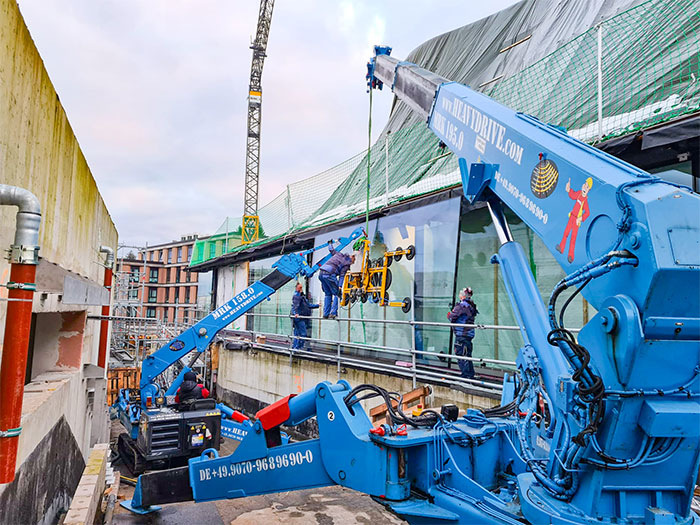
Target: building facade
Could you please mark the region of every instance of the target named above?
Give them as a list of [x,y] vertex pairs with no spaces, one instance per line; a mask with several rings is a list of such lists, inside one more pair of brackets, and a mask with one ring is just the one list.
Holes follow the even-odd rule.
[[188,265],[191,258],[194,244],[197,240],[207,238],[194,235],[184,235],[180,240],[147,247],[117,260],[117,273],[127,278],[129,308],[126,315],[156,319],[166,323],[189,324],[202,317],[208,310],[209,292],[202,290],[207,285],[201,282],[202,278],[200,274],[189,271]]
[[[408,315],[399,309],[358,302],[341,311],[339,317],[353,322],[313,321],[311,337],[340,349],[347,369],[354,358],[365,357],[388,360],[404,367],[407,354],[390,349],[410,350],[423,365],[439,378],[457,371],[452,355],[453,335],[448,326],[410,325],[396,322],[444,323],[460,288],[471,286],[480,312],[475,322],[502,328],[477,330],[473,357],[513,362],[523,343],[498,266],[490,261],[500,246],[486,207],[470,204],[464,199],[457,157],[446,150],[406,104],[396,100],[388,124],[368,154],[354,157],[345,163],[287,187],[285,192],[258,211],[267,237],[252,245],[230,246],[230,225],[241,221],[227,219],[219,232],[196,246],[193,270],[213,270],[217,307],[271,271],[281,254],[320,246],[365,224],[364,211],[369,208],[368,232],[374,258],[391,249],[415,245],[417,256],[392,263],[391,301],[411,298],[414,307]],[[549,0],[526,0],[490,17],[436,37],[420,45],[406,59],[444,77],[472,86],[507,106],[568,130],[569,134],[642,169],[697,192],[700,188],[700,93],[698,89],[700,38],[697,25],[690,22],[695,12],[688,0],[627,0],[586,2],[585,14],[580,3]],[[564,272],[547,247],[516,215],[507,214],[515,240],[522,244],[545,305]],[[232,328],[266,336],[269,343],[276,333],[288,338],[292,332],[290,312],[293,281],[255,308],[255,317],[233,321]],[[565,326],[574,329],[582,327],[597,313],[582,297],[576,297],[566,311]],[[256,392],[256,386],[222,373],[219,382],[226,390]],[[313,300],[321,300],[320,282],[315,277],[304,283]],[[221,360],[235,370],[242,354],[229,352]],[[603,76],[594,77],[598,65]],[[335,367],[327,379],[335,380]],[[290,364],[288,373],[299,375]]]
[[[109,421],[105,399],[105,370],[97,366],[101,322],[91,317],[100,315],[103,304],[109,304],[110,295],[104,287],[105,257],[99,251],[102,245],[117,251],[117,231],[35,45],[14,0],[0,0],[0,113],[0,183],[23,188],[32,192],[40,201],[39,257],[32,306],[32,318],[22,406],[21,431],[19,438],[14,481],[0,485],[0,521],[4,523],[55,523],[60,513],[68,508],[92,445],[107,442]],[[17,207],[1,206],[0,214],[0,250],[5,251],[13,242]],[[0,352],[9,347],[3,336],[8,304],[7,288],[0,286]],[[4,257],[0,259],[0,285],[8,284],[10,264]]]

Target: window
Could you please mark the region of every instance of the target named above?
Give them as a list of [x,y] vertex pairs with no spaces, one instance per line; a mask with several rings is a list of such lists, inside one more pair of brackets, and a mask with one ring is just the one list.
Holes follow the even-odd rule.
[[139,280],[139,268],[137,267],[132,267],[130,273],[130,281],[133,282],[138,282]]
[[172,249],[168,249],[168,257],[167,261],[168,263],[172,263],[173,250]]
[[176,283],[180,283],[180,273],[181,273],[179,268],[174,268],[175,274],[175,281]]
[[657,175],[663,179],[672,182],[688,186],[697,190],[697,186],[694,187],[694,179],[692,173],[692,165],[690,160],[669,165],[659,168],[650,169],[649,172]]
[[155,318],[156,316],[156,309],[153,307],[148,307],[146,311],[146,317],[149,318]]
[[183,314],[183,322],[184,324],[188,324],[189,322],[189,315],[188,311],[185,311]]
[[187,271],[186,274],[186,281],[187,283],[191,282],[191,272]]
[[185,297],[184,302],[188,304],[190,303],[190,287],[186,287],[185,290]]
[[163,321],[167,323],[168,321],[168,308],[164,308],[163,315]]
[[149,274],[149,282],[152,283],[157,283],[158,281],[158,269],[156,268],[151,268]]
[[182,262],[182,247],[178,247],[177,250],[177,263]]
[[191,245],[187,247],[187,261],[189,262],[191,260],[193,247],[192,245]]
[[138,296],[139,292],[138,288],[130,288],[128,291],[128,298],[130,301],[134,301],[138,300]]
[[164,254],[164,250],[160,250],[159,253],[158,260],[161,262],[163,262]]
[[153,303],[157,302],[157,288],[155,288],[149,287],[148,297],[148,301],[149,303]]
[[[452,198],[370,221],[368,233],[373,242],[370,252],[371,259],[375,259],[388,250],[415,245],[417,255],[410,261],[403,257],[391,265],[392,283],[388,292],[391,301],[401,301],[406,297],[412,300],[413,306],[410,314],[404,314],[400,308],[383,308],[369,301],[364,304],[355,304],[346,315],[356,318],[396,320],[407,321],[414,315],[416,321],[445,322],[447,310],[453,299],[455,266],[460,210],[460,198]],[[409,325],[369,323],[365,326],[361,323],[355,322],[350,325],[349,341],[361,343],[372,341],[382,345],[400,348],[411,348],[415,336],[415,349],[436,352],[450,352],[450,330],[443,327],[417,326],[413,335]],[[278,291],[271,301],[264,301],[255,309],[261,313],[289,314],[293,288],[289,288],[288,297]],[[315,240],[316,246],[327,243],[328,239],[350,234],[352,226],[319,235]],[[320,330],[314,326],[314,337],[337,339],[337,326],[334,334],[329,323],[321,323]],[[310,295],[316,303],[323,300],[319,279],[310,279]],[[270,332],[265,325],[274,325],[275,318],[256,317],[255,324],[261,326],[260,330]],[[422,356],[438,366],[445,366],[448,362],[431,356]],[[329,252],[321,250],[315,253],[314,263]],[[257,272],[258,261],[250,262],[251,273]],[[290,328],[280,322],[280,328],[286,331]],[[473,348],[476,354],[477,346],[476,341]],[[349,335],[345,331],[344,340]]]

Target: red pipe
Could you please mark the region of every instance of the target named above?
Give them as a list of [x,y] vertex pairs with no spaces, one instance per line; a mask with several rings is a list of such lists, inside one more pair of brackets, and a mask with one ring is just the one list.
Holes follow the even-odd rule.
[[[106,367],[107,344],[109,325],[109,320],[103,319],[101,322],[99,344],[98,366],[102,368]],[[113,271],[111,267],[106,267],[104,275],[104,287],[108,290],[109,294],[108,304],[102,306],[102,316],[107,318],[110,314],[110,306],[112,281]]]
[[[30,334],[33,290],[9,288],[4,340],[0,373],[0,430],[5,431],[19,428],[21,423],[23,392],[25,381],[27,356]],[[0,437],[0,484],[14,481],[19,436],[14,437]],[[11,264],[10,282],[20,284],[35,284],[36,264]]]

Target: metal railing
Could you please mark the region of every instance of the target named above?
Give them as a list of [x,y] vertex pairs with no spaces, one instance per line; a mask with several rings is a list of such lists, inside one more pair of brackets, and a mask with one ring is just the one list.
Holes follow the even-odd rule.
[[[416,350],[415,345],[415,327],[431,327],[451,329],[457,327],[487,330],[520,331],[520,327],[509,325],[471,324],[459,324],[444,322],[350,318],[325,319],[320,317],[248,312],[253,321],[253,329],[236,329],[234,332],[248,334],[258,348],[289,355],[290,359],[297,356],[336,363],[338,379],[342,377],[342,369],[344,364],[355,367],[387,372],[412,379],[414,389],[419,380],[460,385],[478,393],[499,393],[502,389],[502,383],[478,379],[462,378],[457,372],[448,366],[438,368],[422,362],[424,357],[432,357],[460,361],[468,361],[498,371],[512,373],[516,367],[515,361],[477,357],[469,357],[426,350]],[[358,343],[342,339],[341,332],[346,323],[372,323],[386,325],[403,325],[411,328],[411,348],[406,348],[376,344]],[[338,330],[337,339],[299,337],[285,333],[263,331],[254,328],[254,317],[311,320],[337,324]],[[315,343],[314,350],[291,348],[295,339]],[[284,340],[284,344],[256,343],[256,336],[262,336]],[[358,350],[372,352],[377,355],[377,359],[371,359],[351,353]],[[381,359],[383,355],[397,356],[406,356],[406,362],[394,359],[394,363]],[[571,331],[578,332],[579,328]]]

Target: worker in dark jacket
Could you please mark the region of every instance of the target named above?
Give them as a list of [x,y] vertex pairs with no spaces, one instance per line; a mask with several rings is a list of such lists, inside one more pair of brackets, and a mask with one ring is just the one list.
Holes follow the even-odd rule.
[[189,371],[184,374],[183,381],[176,394],[175,401],[180,404],[194,400],[208,398],[210,393],[207,388],[205,388],[203,384],[197,382],[197,378],[195,372]]
[[303,349],[306,345],[306,340],[301,338],[307,337],[307,329],[311,320],[298,317],[309,317],[312,313],[312,309],[320,308],[318,304],[310,304],[303,291],[303,287],[301,283],[297,281],[292,300],[292,310],[291,312],[294,317],[292,320],[293,324],[293,333],[295,337],[292,344],[292,349]]
[[330,244],[330,250],[333,255],[320,269],[319,278],[325,296],[324,301],[323,315],[324,319],[330,318],[333,319],[337,317],[338,309],[338,299],[341,293],[341,288],[345,275],[351,266],[355,261],[355,255],[347,255],[337,251]]
[[[478,309],[472,299],[473,290],[468,287],[461,290],[459,294],[460,301],[454,307],[447,315],[448,318],[451,323],[464,325],[469,324],[474,324],[475,318],[478,313]],[[465,326],[457,326],[453,328],[455,336],[454,350],[456,355],[461,356],[471,357],[473,348],[472,342],[475,332],[473,327],[468,328]],[[472,361],[464,360],[459,360],[458,364],[461,372],[461,376],[465,378],[474,378],[474,369]]]

